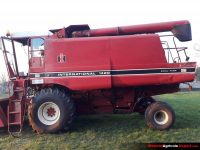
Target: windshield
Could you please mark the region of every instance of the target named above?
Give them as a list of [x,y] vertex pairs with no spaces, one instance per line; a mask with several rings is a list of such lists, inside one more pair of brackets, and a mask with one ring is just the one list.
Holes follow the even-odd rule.
[[11,38],[5,37],[1,37],[1,43],[2,41],[1,48],[3,52],[4,58],[6,65],[7,70],[10,78],[18,76],[25,76],[28,71],[28,64],[27,51],[27,47],[23,46],[21,45],[23,44],[13,41],[13,39]]

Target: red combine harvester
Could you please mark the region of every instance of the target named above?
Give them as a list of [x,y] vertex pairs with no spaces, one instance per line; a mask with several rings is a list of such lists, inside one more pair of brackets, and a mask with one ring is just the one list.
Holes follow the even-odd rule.
[[[137,112],[144,115],[147,125],[151,128],[161,130],[169,129],[173,124],[175,120],[175,115],[173,110],[167,103],[156,101],[152,96],[179,91],[179,84],[192,81],[195,79],[196,62],[188,62],[189,58],[186,54],[186,47],[177,47],[175,43],[177,39],[183,42],[192,40],[191,29],[189,21],[175,21],[170,22],[119,27],[100,29],[90,29],[88,25],[71,25],[66,28],[51,30],[52,35],[40,36],[15,37],[7,35],[1,38],[2,48],[9,77],[9,98],[0,101],[0,127],[8,127],[8,132],[12,134],[20,132],[23,126],[24,117],[27,112],[30,123],[33,129],[38,133],[54,133],[64,129],[68,129],[72,124],[75,114],[118,113],[128,113]],[[25,74],[19,71],[18,64],[17,51],[15,46],[20,43],[27,48],[27,58],[22,58],[28,60],[28,73]],[[8,41],[12,50],[13,63],[9,61],[7,45]],[[170,47],[170,42],[160,40],[167,37],[172,37],[174,47]],[[159,32],[170,32],[173,34],[167,35],[158,35]]]

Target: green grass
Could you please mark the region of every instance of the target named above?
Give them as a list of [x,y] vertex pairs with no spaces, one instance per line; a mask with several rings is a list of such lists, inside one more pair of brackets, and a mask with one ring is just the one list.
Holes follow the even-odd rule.
[[8,94],[3,93],[5,94],[0,93],[0,99],[7,98],[8,96]]
[[149,129],[145,124],[144,117],[137,114],[121,115],[103,115],[87,116],[77,117],[74,123],[73,127],[70,131],[66,133],[54,134],[46,134],[38,135],[32,132],[31,128],[27,124],[25,127],[20,138],[14,138],[6,133],[2,131],[0,139],[0,149],[57,149],[125,149],[137,149],[142,146],[136,143],[163,142],[200,142],[200,92],[192,92],[188,93],[184,92],[184,93],[169,94],[158,97],[162,100],[167,102],[172,105],[176,113],[176,122],[174,126],[170,130],[166,131],[157,131]]

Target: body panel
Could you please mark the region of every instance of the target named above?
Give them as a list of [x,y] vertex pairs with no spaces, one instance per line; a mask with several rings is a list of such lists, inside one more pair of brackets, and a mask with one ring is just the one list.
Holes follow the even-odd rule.
[[[100,37],[61,39],[47,39],[45,44],[44,71],[42,72],[38,72],[32,68],[31,77],[34,80],[38,78],[42,78],[45,84],[58,84],[67,87],[72,90],[84,90],[105,89],[113,87],[129,87],[151,85],[169,84],[193,81],[196,63],[167,63],[165,56],[164,50],[162,47],[159,36],[155,34],[149,34],[147,35],[134,35],[122,36]],[[66,57],[64,61],[59,63],[58,57]]]

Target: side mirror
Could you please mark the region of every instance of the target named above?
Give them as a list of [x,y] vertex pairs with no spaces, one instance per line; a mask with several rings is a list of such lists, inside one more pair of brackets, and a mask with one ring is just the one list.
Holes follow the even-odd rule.
[[190,57],[187,56],[186,59],[186,61],[189,61]]

